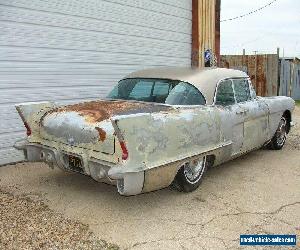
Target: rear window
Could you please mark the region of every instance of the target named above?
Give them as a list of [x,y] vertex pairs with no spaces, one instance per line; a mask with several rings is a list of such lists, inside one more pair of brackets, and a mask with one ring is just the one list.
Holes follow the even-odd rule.
[[205,105],[205,100],[203,96],[199,90],[192,85],[188,83],[183,82],[174,80],[160,79],[145,79],[135,78],[133,79],[127,79],[121,80],[117,86],[111,91],[107,97],[111,99],[133,100],[147,102],[163,103],[173,105]]
[[125,79],[120,81],[118,85],[112,90],[108,96],[108,98],[114,99],[131,100],[149,102],[164,103],[170,92],[178,83],[179,81],[168,80],[160,79]]
[[205,99],[198,89],[197,90],[194,86],[184,82],[181,82],[173,88],[166,100],[166,104],[177,105],[205,105]]

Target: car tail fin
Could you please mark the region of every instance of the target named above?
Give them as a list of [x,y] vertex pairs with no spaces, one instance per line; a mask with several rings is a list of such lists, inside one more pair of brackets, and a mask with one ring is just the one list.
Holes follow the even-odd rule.
[[116,119],[111,119],[112,124],[113,126],[118,140],[122,151],[122,160],[127,160],[129,156],[129,155],[125,140],[117,124],[118,120]]
[[28,137],[29,136],[31,135],[33,131],[35,131],[38,125],[37,125],[41,117],[49,110],[55,107],[56,106],[54,103],[50,102],[30,102],[28,103],[23,103],[17,104],[15,105],[16,109],[22,120],[27,131],[26,133]]

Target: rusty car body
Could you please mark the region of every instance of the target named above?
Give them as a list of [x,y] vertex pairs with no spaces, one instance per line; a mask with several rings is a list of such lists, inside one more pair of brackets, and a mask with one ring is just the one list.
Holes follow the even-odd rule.
[[215,166],[266,145],[274,149],[281,149],[292,124],[292,113],[296,103],[289,97],[257,97],[247,74],[241,71],[218,68],[195,69],[191,68],[159,68],[135,72],[122,79],[106,99],[63,106],[50,102],[16,104],[16,108],[27,129],[27,139],[16,143],[15,147],[24,151],[27,160],[33,162],[45,162],[49,165],[90,176],[97,181],[116,185],[120,195],[134,195],[152,191],[166,187],[173,183],[179,190],[192,191],[199,186],[207,167]]

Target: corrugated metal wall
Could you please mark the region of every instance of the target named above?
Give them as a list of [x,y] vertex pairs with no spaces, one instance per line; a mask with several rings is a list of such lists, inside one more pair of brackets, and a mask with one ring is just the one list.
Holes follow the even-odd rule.
[[187,66],[191,65],[191,58],[192,0],[125,0],[87,0],[83,1],[73,0],[51,0],[47,1],[37,0],[0,0],[0,150],[0,164],[22,160],[23,156],[12,148],[13,143],[24,136],[23,125],[14,108],[15,103],[31,101],[54,100],[65,102],[78,101],[103,97],[120,78],[137,69],[156,66]]
[[291,61],[282,59],[280,65],[281,65],[280,80],[280,90],[278,94],[292,97],[295,100],[300,100],[300,62],[296,63],[295,61]]
[[247,72],[250,77],[252,82],[255,87],[258,96],[276,96],[278,92],[279,63],[279,59],[277,54],[267,54],[265,55],[225,55],[221,56],[221,67],[232,68],[241,70]]

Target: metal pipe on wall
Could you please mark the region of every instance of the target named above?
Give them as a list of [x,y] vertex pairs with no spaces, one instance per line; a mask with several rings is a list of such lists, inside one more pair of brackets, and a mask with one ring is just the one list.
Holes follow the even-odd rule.
[[218,65],[220,61],[220,18],[221,0],[192,0],[192,7],[193,5],[192,15],[193,19],[192,24],[192,66],[197,67],[204,67],[205,63],[204,58],[206,50],[210,50],[216,58]]

